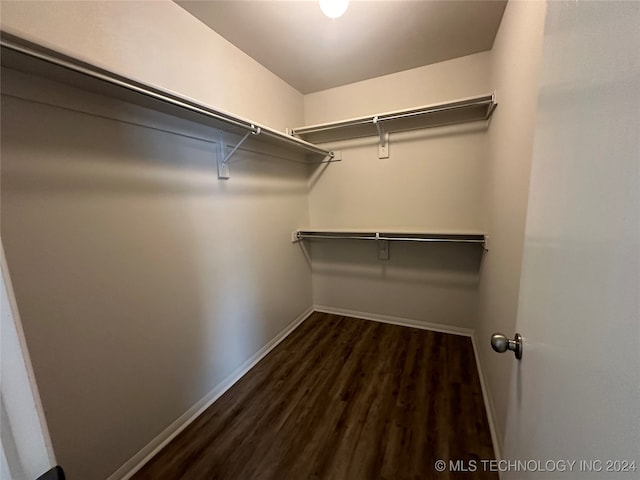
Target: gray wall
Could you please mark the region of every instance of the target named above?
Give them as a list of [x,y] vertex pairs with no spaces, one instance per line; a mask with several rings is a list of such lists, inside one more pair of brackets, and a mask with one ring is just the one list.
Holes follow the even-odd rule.
[[[75,108],[211,138],[205,128],[78,91],[70,91],[4,70],[2,113],[2,235],[27,341],[58,461],[68,470],[70,479],[104,479],[223,381],[231,373],[312,305],[309,267],[297,246],[290,243],[290,232],[308,220],[307,170],[304,165],[243,153],[234,159],[230,181],[218,181],[213,144],[66,110]],[[57,102],[63,109],[14,98],[12,94]]]

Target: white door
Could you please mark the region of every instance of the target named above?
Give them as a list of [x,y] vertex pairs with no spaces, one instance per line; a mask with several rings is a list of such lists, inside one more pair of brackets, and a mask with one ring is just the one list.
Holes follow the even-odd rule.
[[[550,1],[547,9],[530,193],[517,328],[524,338],[523,358],[514,368],[502,465],[502,479],[583,478],[620,480],[640,477],[640,67],[640,2]],[[504,360],[515,361],[510,353]]]

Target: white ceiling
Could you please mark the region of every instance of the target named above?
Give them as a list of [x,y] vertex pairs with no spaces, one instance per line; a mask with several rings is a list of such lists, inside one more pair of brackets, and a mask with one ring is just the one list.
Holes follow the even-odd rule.
[[467,55],[491,49],[507,0],[410,0],[352,1],[343,18],[329,19],[323,15],[316,1],[250,0],[230,1],[174,0],[181,6],[236,46],[301,92],[305,94]]

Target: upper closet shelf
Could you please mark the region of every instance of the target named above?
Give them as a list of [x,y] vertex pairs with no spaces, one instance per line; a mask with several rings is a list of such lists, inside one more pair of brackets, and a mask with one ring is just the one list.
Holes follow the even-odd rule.
[[295,128],[290,132],[294,135],[309,142],[320,143],[376,135],[380,137],[381,158],[385,158],[383,149],[387,146],[389,133],[419,129],[477,121],[481,121],[489,119],[497,105],[495,93],[481,96],[450,102],[369,116],[310,126]]
[[25,72],[32,73],[93,92],[105,95],[212,127],[222,132],[230,132],[243,135],[240,141],[229,152],[222,133],[219,134],[219,146],[217,156],[219,178],[228,178],[228,164],[233,153],[249,138],[253,141],[279,146],[290,152],[303,153],[300,161],[304,163],[317,163],[334,161],[334,153],[303,140],[203,104],[185,96],[125,77],[91,64],[3,32],[0,42],[2,49],[0,58],[3,66]]

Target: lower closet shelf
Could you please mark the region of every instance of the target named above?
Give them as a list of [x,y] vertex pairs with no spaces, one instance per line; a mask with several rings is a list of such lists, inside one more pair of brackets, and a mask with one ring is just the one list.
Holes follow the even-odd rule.
[[486,235],[482,232],[435,232],[417,231],[408,229],[404,230],[392,229],[347,229],[303,228],[294,232],[294,241],[321,239],[344,239],[390,241],[435,242],[468,243],[475,243],[485,245],[486,241]]
[[389,260],[389,242],[454,243],[477,244],[482,246],[484,251],[488,251],[487,242],[488,238],[484,232],[430,232],[407,229],[345,229],[305,228],[293,231],[292,241],[297,242],[308,240],[327,240],[338,239],[361,240],[375,240],[378,245],[378,259],[383,260]]

